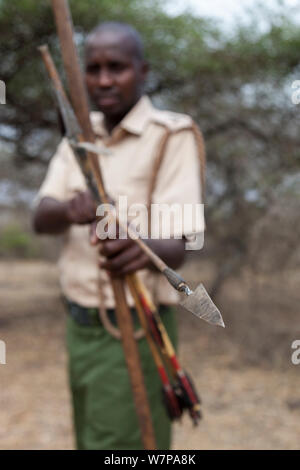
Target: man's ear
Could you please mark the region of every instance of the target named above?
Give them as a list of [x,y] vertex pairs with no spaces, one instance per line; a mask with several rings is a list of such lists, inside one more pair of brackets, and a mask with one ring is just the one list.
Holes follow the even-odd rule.
[[143,61],[141,65],[141,76],[144,82],[146,80],[149,70],[149,64],[147,62]]

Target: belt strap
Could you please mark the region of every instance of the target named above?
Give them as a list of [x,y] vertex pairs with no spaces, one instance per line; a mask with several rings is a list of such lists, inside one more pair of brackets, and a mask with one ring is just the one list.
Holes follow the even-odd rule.
[[[99,326],[103,324],[100,318],[99,313],[98,307],[84,307],[68,299],[64,299],[65,303],[66,303],[67,309],[72,318],[79,324],[83,326]],[[109,319],[114,326],[117,326],[116,318],[114,309],[106,309],[106,313]],[[131,309],[132,316],[136,318],[136,312],[134,308]]]
[[[94,307],[88,308],[89,307],[84,307],[66,298],[63,298],[65,304],[68,312],[71,316],[79,325],[84,326],[103,326],[101,319],[100,319],[98,307]],[[117,326],[116,316],[115,313],[115,309],[111,308],[105,310],[109,319],[114,326]],[[136,310],[133,306],[130,310],[134,321],[138,318]],[[159,308],[160,314],[161,314],[169,308],[165,305],[161,305]]]

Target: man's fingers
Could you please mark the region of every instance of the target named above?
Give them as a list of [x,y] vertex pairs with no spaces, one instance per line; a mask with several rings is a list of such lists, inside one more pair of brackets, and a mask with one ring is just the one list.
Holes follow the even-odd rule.
[[109,258],[104,261],[100,262],[101,267],[110,271],[118,271],[122,270],[125,265],[131,263],[131,261],[140,255],[140,249],[138,246],[134,245],[133,246],[126,250],[121,252],[115,256],[111,258]]
[[82,217],[86,217],[91,220],[95,219],[96,215],[96,206],[94,201],[91,196],[90,192],[83,192],[78,198],[78,205],[81,212]]
[[113,240],[105,240],[101,245],[100,250],[99,250],[102,255],[108,258],[115,256],[118,253],[122,251],[127,249],[131,244],[132,246],[132,241],[129,239],[125,239],[119,240],[121,239],[117,239]]
[[91,222],[96,219],[96,206],[94,202],[90,192],[86,191],[87,192],[76,192],[75,197],[68,201],[68,215],[71,223],[78,224],[86,224]]
[[131,274],[137,271],[145,268],[148,267],[149,263],[149,259],[145,254],[141,254],[143,255],[137,257],[123,267],[120,271],[116,272],[111,272],[112,277],[122,277],[126,275]]

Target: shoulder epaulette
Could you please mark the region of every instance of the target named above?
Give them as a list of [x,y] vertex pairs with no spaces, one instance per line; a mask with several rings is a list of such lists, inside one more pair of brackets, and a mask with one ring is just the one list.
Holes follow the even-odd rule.
[[154,122],[163,126],[167,129],[172,133],[176,133],[178,131],[186,129],[191,129],[193,125],[193,121],[191,117],[187,115],[168,111],[155,110],[153,113],[153,122]]

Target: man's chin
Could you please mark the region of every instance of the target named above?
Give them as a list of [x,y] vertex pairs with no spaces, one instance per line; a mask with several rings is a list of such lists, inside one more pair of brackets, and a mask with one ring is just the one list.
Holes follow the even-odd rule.
[[120,114],[122,111],[122,107],[119,102],[114,101],[110,102],[109,101],[105,102],[101,101],[99,101],[95,104],[97,105],[97,109],[105,115],[110,116],[112,116]]

